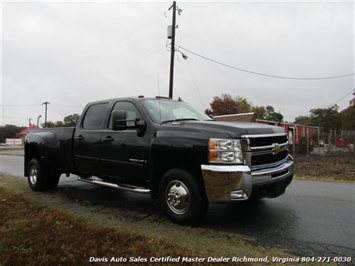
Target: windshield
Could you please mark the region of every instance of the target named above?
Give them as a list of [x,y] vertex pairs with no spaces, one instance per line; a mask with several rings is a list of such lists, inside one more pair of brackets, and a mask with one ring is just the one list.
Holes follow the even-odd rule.
[[177,121],[192,120],[197,120],[202,121],[207,120],[211,120],[210,117],[200,112],[187,103],[179,101],[175,101],[162,99],[144,99],[143,103],[155,123],[159,124]]

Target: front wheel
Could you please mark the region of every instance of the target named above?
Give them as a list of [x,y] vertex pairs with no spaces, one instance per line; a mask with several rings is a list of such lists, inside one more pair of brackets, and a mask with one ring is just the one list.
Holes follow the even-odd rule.
[[181,169],[171,169],[164,174],[160,182],[159,191],[159,198],[164,211],[171,220],[179,224],[186,225],[191,225],[199,221],[205,214],[208,208],[208,203],[203,188],[197,182],[191,174]]

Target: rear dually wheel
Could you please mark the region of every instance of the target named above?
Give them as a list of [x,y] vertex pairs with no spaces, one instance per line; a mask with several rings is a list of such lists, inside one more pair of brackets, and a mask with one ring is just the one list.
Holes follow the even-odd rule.
[[28,167],[28,182],[32,190],[37,191],[44,191],[42,190],[52,189],[56,188],[59,182],[60,174],[61,176],[60,172],[54,170],[44,166],[37,160],[39,159],[34,158],[29,162]]

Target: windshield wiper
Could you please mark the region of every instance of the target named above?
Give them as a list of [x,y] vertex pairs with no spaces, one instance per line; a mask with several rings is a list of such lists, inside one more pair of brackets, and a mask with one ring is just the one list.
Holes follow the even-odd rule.
[[198,119],[192,118],[182,118],[178,119],[170,120],[162,121],[161,124],[162,124],[174,122],[185,121],[198,121]]

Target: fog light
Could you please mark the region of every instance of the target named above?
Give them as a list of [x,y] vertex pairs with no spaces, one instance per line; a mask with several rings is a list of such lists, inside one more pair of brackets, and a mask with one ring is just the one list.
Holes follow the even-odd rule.
[[248,197],[246,193],[245,194],[244,190],[235,190],[237,191],[232,191],[231,193],[231,197],[232,201],[234,198],[235,200],[240,199],[247,199]]

